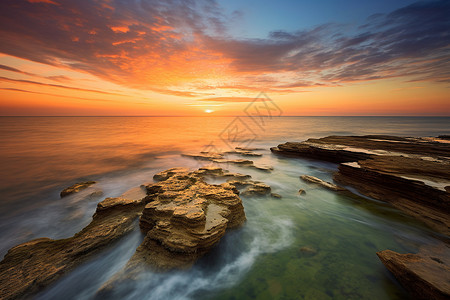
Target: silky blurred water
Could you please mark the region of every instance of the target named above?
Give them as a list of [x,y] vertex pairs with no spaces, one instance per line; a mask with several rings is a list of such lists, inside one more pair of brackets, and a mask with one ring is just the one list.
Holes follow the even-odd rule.
[[[274,192],[282,195],[283,199],[242,197],[248,221],[243,228],[229,233],[212,252],[202,259],[190,270],[163,274],[145,273],[138,280],[117,286],[113,295],[117,299],[400,299],[407,297],[376,257],[375,252],[386,249],[404,252],[416,250],[419,245],[434,242],[430,230],[386,204],[360,197],[343,196],[302,183],[298,177],[304,173],[330,181],[337,165],[311,160],[279,157],[272,155],[268,149],[286,141],[299,141],[312,137],[339,135],[386,134],[406,136],[433,136],[450,133],[450,118],[412,117],[278,117],[260,123],[252,118],[210,117],[0,117],[0,179],[0,212],[1,256],[14,245],[38,237],[62,238],[71,236],[89,223],[97,203],[106,197],[118,196],[129,189],[151,180],[154,173],[171,167],[182,166],[197,168],[203,164],[179,154],[239,146],[261,147],[262,157],[254,159],[255,164],[274,166],[272,174],[235,166],[224,166],[270,184]],[[136,224],[136,230],[37,295],[37,299],[94,299],[97,289],[125,264],[143,238]],[[92,196],[86,191],[60,199],[59,191],[81,180],[94,180],[98,182],[93,188],[104,192],[102,196]],[[296,193],[303,188],[307,194],[300,196]]]

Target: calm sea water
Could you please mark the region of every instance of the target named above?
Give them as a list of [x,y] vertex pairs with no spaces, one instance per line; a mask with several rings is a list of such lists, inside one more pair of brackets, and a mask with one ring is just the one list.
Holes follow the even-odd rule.
[[[406,136],[433,136],[450,133],[450,118],[414,117],[281,117],[263,121],[251,118],[213,117],[0,117],[0,196],[0,255],[4,255],[10,247],[37,237],[63,238],[71,236],[89,223],[97,203],[105,197],[118,196],[127,190],[151,180],[154,173],[171,167],[182,166],[197,168],[202,164],[179,154],[207,150],[224,150],[236,146],[263,147],[263,157],[255,159],[255,163],[274,166],[272,174],[234,166],[224,166],[270,184],[274,192],[282,195],[283,199],[261,198],[243,198],[248,221],[242,229],[229,233],[214,250],[189,270],[164,274],[145,274],[131,286],[117,286],[117,299],[401,299],[407,297],[376,257],[375,252],[386,249],[404,252],[415,251],[419,245],[435,241],[430,231],[417,222],[386,204],[360,197],[341,196],[322,189],[314,189],[299,180],[299,175],[308,174],[330,181],[337,165],[312,160],[276,157],[267,149],[286,141],[300,141],[312,137],[336,135],[388,134]],[[38,295],[37,299],[92,299],[100,286],[125,264],[143,238],[136,224],[136,230]],[[96,180],[103,193],[102,197],[88,197],[82,193],[59,199],[59,191],[81,180]],[[297,196],[297,190],[306,189],[306,196]],[[314,251],[304,251],[306,246]]]

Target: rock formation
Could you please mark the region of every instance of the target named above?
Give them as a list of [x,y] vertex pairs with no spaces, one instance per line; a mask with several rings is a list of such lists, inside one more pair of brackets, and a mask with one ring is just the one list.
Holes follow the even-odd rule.
[[10,249],[0,263],[0,299],[8,299],[25,298],[37,292],[42,288],[50,284],[107,246],[133,229],[133,221],[138,217],[138,213],[143,209],[144,204],[142,199],[146,195],[141,192],[140,197],[132,199],[118,198],[107,198],[98,204],[97,209],[90,224],[72,237],[66,239],[54,240],[47,238],[40,238],[19,245]]
[[316,139],[310,139],[304,142],[287,143],[271,148],[272,152],[283,155],[312,158],[340,163],[339,170],[334,176],[334,180],[345,185],[355,187],[359,192],[379,200],[388,202],[397,208],[420,220],[435,230],[447,235],[450,233],[450,144],[437,139],[423,138],[409,138],[385,136],[331,136],[326,138]]
[[[221,168],[212,168],[202,168],[198,171],[192,172],[180,169],[165,171],[154,176],[162,181],[147,186],[147,195],[146,200],[147,204],[140,219],[140,228],[146,235],[145,239],[131,260],[131,264],[139,263],[143,261],[157,269],[164,270],[189,266],[197,259],[209,251],[214,245],[218,243],[228,229],[237,228],[245,222],[245,213],[239,193],[235,187],[227,183],[216,185],[209,184],[204,181],[203,176],[221,176],[225,174]],[[235,177],[243,177],[239,173]]]
[[230,159],[226,157],[226,154],[235,154],[245,156],[262,156],[262,154],[256,153],[246,149],[254,149],[261,150],[257,148],[241,148],[237,147],[236,150],[228,151],[223,153],[213,152],[202,152],[195,154],[182,154],[182,156],[188,157],[199,160],[204,160],[220,164],[233,164],[238,165],[244,167],[253,168],[262,171],[267,172],[271,172],[274,168],[270,166],[260,165],[255,165],[252,160],[244,159]]
[[[373,198],[391,203],[395,207],[420,220],[443,235],[438,236],[448,243],[450,232],[450,143],[442,137],[438,138],[409,138],[386,136],[332,136],[320,139],[312,139],[299,143],[285,143],[271,149],[273,153],[291,156],[305,157],[339,163],[339,169],[334,175],[334,180],[345,185],[352,186],[362,193]],[[450,249],[447,243],[436,247],[423,247],[418,254],[399,254],[389,250],[382,251],[377,253],[382,262],[394,275],[405,288],[410,291],[413,297],[419,299],[450,299]],[[320,184],[334,186],[319,179],[302,176],[302,179]]]
[[[324,181],[316,177],[308,175],[301,175],[300,178],[301,179],[306,182],[319,185],[325,188],[330,190],[339,192],[343,191],[347,191],[348,190],[344,188],[336,185],[332,183]],[[299,191],[299,194],[303,193]]]
[[[134,221],[140,215],[140,228],[147,235],[124,270],[136,269],[136,266],[143,267],[142,263],[149,267],[159,270],[188,267],[220,241],[227,230],[241,226],[246,220],[243,205],[236,187],[228,182],[218,185],[208,184],[203,180],[207,177],[223,178],[232,181],[248,181],[250,176],[226,171],[216,167],[205,167],[193,172],[183,168],[175,168],[158,173],[153,177],[160,182],[132,189],[117,198],[107,198],[98,203],[96,211],[90,224],[72,237],[66,239],[54,240],[47,238],[36,239],[19,245],[9,250],[0,264],[0,299],[12,299],[28,297],[56,280],[119,238],[134,229]],[[114,278],[118,278],[122,274],[130,274],[123,271]]]
[[68,187],[61,191],[60,196],[61,198],[71,194],[76,193],[82,190],[87,188],[92,185],[96,183],[95,181],[85,181],[87,182],[83,182],[77,183],[69,187]]
[[436,246],[430,246],[422,247],[418,254],[400,254],[390,250],[386,250],[376,253],[384,265],[411,294],[416,299],[434,299],[439,300],[450,299],[450,246],[443,244]]

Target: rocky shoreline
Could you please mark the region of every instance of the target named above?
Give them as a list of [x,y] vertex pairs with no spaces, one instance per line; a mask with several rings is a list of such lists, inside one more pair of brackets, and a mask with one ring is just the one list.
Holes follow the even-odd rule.
[[[437,232],[438,237],[444,242],[440,245],[426,248],[417,254],[399,254],[389,250],[382,251],[377,253],[383,263],[415,298],[424,299],[450,299],[450,250],[449,246],[450,226],[450,143],[445,138],[410,138],[372,135],[370,136],[331,136],[319,139],[309,139],[303,142],[288,142],[271,148],[272,152],[278,155],[307,158],[339,163],[338,171],[334,175],[334,180],[340,184],[353,188],[364,195],[386,202],[421,221]],[[310,176],[302,176],[303,180],[319,184],[331,190],[342,191],[343,188]]]
[[[247,190],[263,195],[270,192],[270,187],[262,188],[263,183],[252,181],[249,175],[228,172],[217,167],[206,167],[193,171],[183,168],[170,169],[159,173],[154,176],[155,183],[135,188],[116,198],[107,198],[100,202],[90,224],[72,237],[66,239],[54,240],[47,238],[36,239],[11,248],[0,263],[0,299],[27,298],[38,292],[90,258],[94,255],[134,229],[135,223],[139,216],[139,227],[146,237],[124,269],[114,276],[103,288],[103,292],[114,286],[114,282],[129,278],[144,268],[160,271],[189,267],[198,259],[216,245],[228,230],[237,228],[243,225],[246,219],[244,210],[237,186],[245,186]],[[229,181],[221,184],[209,184],[204,181],[208,177],[225,179]],[[74,193],[86,188],[85,183],[80,183],[66,189]],[[88,185],[95,184],[89,181]]]
[[[271,187],[266,183],[253,180],[250,175],[230,172],[219,167],[211,165],[194,171],[184,168],[173,168],[154,174],[152,183],[133,188],[117,198],[106,198],[98,204],[90,224],[72,237],[66,239],[54,240],[47,238],[36,239],[11,248],[0,263],[0,299],[29,298],[136,228],[138,222],[144,239],[124,268],[112,276],[97,292],[99,299],[115,293],[115,285],[128,280],[135,280],[144,269],[159,272],[188,268],[213,248],[229,230],[237,229],[245,223],[246,217],[243,204],[240,196],[283,198],[280,194],[273,193]],[[305,173],[298,178],[314,188],[324,188],[336,193],[352,194],[355,190],[364,195],[388,203],[428,225],[443,242],[439,245],[424,245],[417,254],[400,254],[390,250],[378,249],[377,255],[386,267],[416,299],[449,299],[450,292],[450,142],[443,138],[408,138],[385,136],[332,136],[324,138],[307,140],[303,142],[288,142],[271,148],[272,153],[283,156],[307,158],[338,163],[338,169],[331,183]],[[223,153],[205,152],[181,155],[221,166],[230,164],[267,173],[274,171],[272,166],[256,164],[245,158],[262,156],[258,148],[238,148]],[[61,192],[61,198],[84,190],[87,196],[96,182],[87,181],[74,184]],[[209,184],[209,180],[224,182],[220,184]],[[302,252],[314,252],[307,247],[303,247]],[[229,159],[228,155],[247,157]],[[297,195],[304,195],[306,190],[300,189]],[[94,195],[101,196],[101,191],[95,190]]]

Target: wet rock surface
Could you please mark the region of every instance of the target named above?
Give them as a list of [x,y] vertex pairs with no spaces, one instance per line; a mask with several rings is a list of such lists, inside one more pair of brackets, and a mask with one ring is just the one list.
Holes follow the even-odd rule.
[[212,166],[202,168],[193,172],[182,168],[170,169],[159,173],[154,176],[163,180],[146,186],[147,194],[145,201],[147,202],[140,218],[139,226],[145,235],[144,240],[124,268],[110,279],[98,292],[99,297],[107,297],[109,293],[113,293],[116,283],[132,279],[139,275],[142,270],[149,269],[156,271],[166,271],[189,267],[218,243],[228,230],[237,228],[243,225],[246,220],[243,204],[238,191],[235,186],[227,182],[215,185],[204,182],[206,177],[225,178],[239,182],[248,179],[248,175],[232,173],[217,167]]
[[61,191],[60,196],[61,198],[80,191],[87,188],[92,185],[96,183],[95,181],[85,181],[87,182],[83,182],[77,183],[69,187],[68,187]]
[[54,240],[47,238],[40,238],[19,245],[10,249],[0,263],[0,299],[8,299],[26,298],[57,280],[62,276],[94,255],[127,233],[132,231],[139,212],[144,208],[143,198],[128,199],[120,198],[107,198],[98,204],[97,209],[90,224],[72,237],[66,239]]
[[[216,185],[209,184],[204,181],[203,176],[225,176],[226,172],[219,168],[213,167],[209,168],[202,168],[194,172],[183,172],[179,170],[174,174],[166,179],[154,184],[147,186],[148,195],[145,200],[149,202],[144,208],[140,221],[140,228],[146,235],[145,239],[131,260],[130,265],[143,261],[157,269],[162,270],[189,266],[197,259],[209,251],[211,247],[218,243],[228,229],[236,228],[242,225],[246,220],[243,206],[237,190],[234,186],[227,183]],[[242,177],[242,174],[235,174],[236,177]],[[234,174],[226,174],[233,178]]]
[[238,158],[236,159],[228,158],[228,154],[233,154],[242,156],[246,156],[259,157],[263,155],[252,151],[263,149],[257,148],[243,148],[237,147],[235,150],[223,152],[224,153],[212,152],[202,152],[195,154],[182,154],[182,156],[188,157],[199,160],[209,161],[213,163],[222,164],[233,164],[238,165],[243,167],[252,168],[265,172],[271,172],[273,169],[273,167],[265,165],[255,165],[253,161],[248,159]]
[[339,170],[333,177],[336,182],[356,188],[359,192],[379,200],[391,203],[395,207],[420,220],[435,230],[446,235],[450,235],[450,143],[432,138],[411,138],[371,135],[373,136],[334,136],[318,139],[310,139],[304,142],[296,143],[285,143],[271,149],[273,153],[284,155],[311,158],[340,163]]
[[[301,179],[306,182],[319,185],[325,188],[330,190],[339,192],[343,191],[347,191],[348,190],[344,188],[336,185],[332,183],[324,181],[316,177],[308,175],[301,175],[300,178]],[[299,194],[301,194],[305,192],[303,190],[299,190]]]
[[[237,173],[232,173],[217,167],[205,167],[193,172],[183,168],[174,168],[158,173],[154,177],[158,182],[134,188],[115,198],[106,198],[98,204],[91,223],[72,237],[66,239],[54,240],[47,238],[36,239],[11,248],[0,263],[0,299],[26,298],[52,283],[121,237],[132,231],[136,225],[135,220],[141,215],[139,226],[146,236],[125,269],[113,278],[117,278],[143,267],[162,271],[171,269],[188,267],[220,241],[227,230],[236,228],[242,225],[246,219],[243,206],[237,188],[232,184],[225,182],[217,185],[205,183],[205,178],[210,177],[239,182],[250,180],[251,176]],[[252,185],[260,185],[251,181]]]
[[376,253],[384,265],[410,293],[416,299],[450,299],[450,247],[445,244],[434,246],[430,246],[422,247],[417,254],[400,254],[390,250],[386,250]]
[[[450,284],[449,253],[448,237],[450,233],[450,143],[442,137],[436,138],[410,138],[387,136],[331,136],[326,138],[312,139],[298,143],[286,143],[270,149],[274,153],[282,155],[310,158],[339,163],[338,171],[334,175],[333,179],[341,184],[355,188],[364,195],[390,203],[397,208],[418,219],[439,233],[439,237],[445,242],[438,247],[423,246],[418,254],[399,254],[389,250],[376,253],[383,263],[416,299],[449,299]],[[333,188],[338,186],[310,176],[302,176],[303,180]]]

